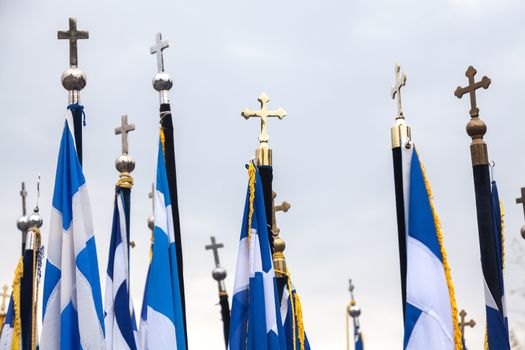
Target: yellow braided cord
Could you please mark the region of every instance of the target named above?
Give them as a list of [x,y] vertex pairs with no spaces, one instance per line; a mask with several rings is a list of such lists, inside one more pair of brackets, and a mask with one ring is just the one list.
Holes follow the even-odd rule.
[[296,292],[294,295],[295,310],[297,319],[297,321],[298,335],[300,343],[300,350],[304,350],[305,348],[305,334],[303,320],[302,311],[302,307],[299,296]]
[[12,343],[11,350],[20,350],[21,346],[20,342],[21,338],[21,329],[20,306],[20,289],[21,279],[23,275],[23,257],[21,257],[17,265],[15,272],[15,276],[13,281],[12,290],[12,295],[14,307],[14,323]]
[[[446,253],[443,242],[443,235],[441,229],[441,225],[434,206],[432,191],[423,165],[420,161],[420,165],[429,199],[430,206],[433,214],[435,227],[439,244],[442,257],[443,265],[449,292],[453,322],[455,346],[456,350],[461,350],[462,346],[461,333],[458,322],[458,311],[455,297],[455,293],[450,270]],[[416,151],[419,158],[419,155]]]
[[250,161],[248,169],[249,181],[249,206],[248,231],[248,242],[250,239],[252,223],[252,219],[254,210],[254,208],[255,188],[256,170],[254,165],[252,161],[251,163]]
[[160,138],[163,150],[164,156],[165,154],[165,137],[164,132],[162,126],[160,129]]
[[37,320],[38,304],[38,300],[39,286],[37,276],[38,261],[37,261],[40,248],[41,244],[41,236],[40,232],[38,228],[33,228],[34,236],[33,261],[33,281],[32,302],[33,306],[32,315],[32,330],[31,349],[36,349],[37,339]]
[[485,329],[484,344],[484,350],[489,350],[488,335],[488,330],[486,325]]
[[505,217],[504,207],[502,201],[499,202],[500,206],[501,224],[501,252],[502,266],[502,270],[504,270],[505,266],[505,254],[504,243],[505,239],[504,230],[505,227],[504,222],[504,215]]

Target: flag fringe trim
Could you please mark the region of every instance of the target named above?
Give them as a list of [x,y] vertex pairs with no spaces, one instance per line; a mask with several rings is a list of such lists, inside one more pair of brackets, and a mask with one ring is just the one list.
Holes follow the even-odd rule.
[[[423,165],[420,161],[420,166],[429,199],[430,206],[432,211],[436,231],[442,257],[444,270],[450,298],[454,332],[455,350],[462,350],[462,346],[461,333],[458,322],[458,310],[455,298],[455,294],[453,282],[451,276],[451,272],[443,242],[443,234],[441,230],[441,223],[434,207],[432,190]],[[419,158],[419,154],[416,149],[417,154]]]
[[253,215],[254,211],[255,187],[256,175],[256,170],[255,166],[252,161],[251,163],[250,161],[248,168],[249,182],[249,193],[250,191],[249,200],[249,207],[248,228],[247,226],[248,232],[248,241],[250,241],[252,222]]
[[15,313],[13,332],[13,338],[11,348],[11,350],[20,350],[21,346],[21,329],[20,306],[21,279],[23,276],[23,257],[21,257],[18,263],[15,271],[15,275],[12,286],[12,296],[14,307],[14,315]]

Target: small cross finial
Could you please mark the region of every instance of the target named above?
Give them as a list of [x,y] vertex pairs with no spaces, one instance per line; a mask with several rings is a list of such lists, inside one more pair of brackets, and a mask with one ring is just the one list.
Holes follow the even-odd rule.
[[246,119],[253,117],[261,118],[261,132],[259,138],[260,145],[264,147],[268,147],[269,136],[267,132],[267,118],[272,117],[276,117],[282,119],[286,116],[286,112],[283,108],[279,108],[274,111],[269,111],[267,108],[270,98],[263,92],[258,98],[259,103],[260,101],[261,109],[258,111],[254,111],[246,107],[240,114]]
[[152,200],[152,208],[154,211],[154,199],[155,185],[153,182],[151,186],[151,190],[148,194],[148,198]]
[[521,190],[521,197],[517,198],[516,199],[516,204],[522,204],[523,209],[524,213],[524,217],[525,215],[525,187],[522,187]]
[[121,135],[122,149],[122,154],[126,154],[127,155],[129,150],[128,139],[128,133],[134,130],[135,130],[135,126],[132,122],[132,124],[128,124],[128,116],[124,114],[121,118],[121,126],[116,128],[115,129],[115,135]]
[[469,82],[469,86],[465,87],[458,86],[453,94],[457,97],[461,99],[464,94],[469,93],[470,96],[471,108],[469,113],[472,118],[479,116],[479,108],[477,107],[476,96],[476,90],[480,88],[487,89],[491,83],[491,79],[486,76],[482,77],[481,81],[475,83],[475,76],[477,71],[473,66],[469,66],[465,74]]
[[8,293],[9,288],[8,285],[4,285],[2,288],[2,292],[0,295],[0,296],[2,299],[2,301],[0,305],[0,314],[5,315],[7,310],[6,311],[7,305],[6,307],[7,303],[6,302],[10,296]]
[[223,248],[225,246],[221,243],[216,243],[216,240],[214,236],[212,236],[210,237],[211,241],[211,244],[205,246],[205,250],[211,250],[213,251],[214,259],[216,267],[220,267],[220,263],[218,251],[219,248]]
[[26,206],[26,202],[27,192],[25,186],[25,182],[22,182],[21,185],[20,195],[22,199],[22,214],[24,217],[27,213]]
[[169,42],[165,40],[162,40],[162,34],[157,32],[156,37],[156,44],[150,48],[150,52],[151,54],[155,54],[157,55],[157,59],[158,71],[160,72],[164,72],[163,51],[165,49],[169,47]]
[[391,95],[394,100],[397,96],[397,106],[398,110],[397,114],[396,119],[404,119],[403,110],[402,111],[401,93],[401,89],[404,85],[405,87],[407,77],[405,73],[401,73],[401,69],[399,64],[396,63],[395,70],[396,77],[396,81],[394,85],[391,89]]
[[463,308],[459,313],[460,317],[459,327],[463,338],[464,336],[465,325],[471,328],[473,328],[476,324],[475,320],[472,319],[467,322],[465,322],[465,320],[467,313]]
[[280,230],[277,225],[276,220],[276,213],[279,212],[287,212],[291,207],[291,206],[288,202],[284,201],[281,204],[277,205],[275,203],[275,199],[277,195],[276,192],[272,192],[272,209],[273,207],[272,214],[272,231],[274,236],[277,236],[280,232]]
[[69,31],[58,31],[57,36],[58,40],[63,39],[69,40],[70,52],[70,67],[78,67],[78,53],[77,40],[85,39],[89,39],[89,31],[78,31],[77,29],[76,18],[69,18]]

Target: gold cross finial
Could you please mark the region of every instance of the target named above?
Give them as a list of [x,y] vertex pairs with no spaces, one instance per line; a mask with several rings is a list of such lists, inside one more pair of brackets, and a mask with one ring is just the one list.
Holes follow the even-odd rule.
[[246,107],[241,114],[246,120],[252,117],[257,117],[261,118],[261,132],[259,138],[260,145],[264,147],[268,147],[269,136],[267,132],[267,118],[272,117],[276,117],[282,119],[286,116],[286,112],[283,108],[279,108],[274,111],[269,111],[267,108],[270,98],[263,92],[258,98],[259,103],[260,101],[261,109],[258,111],[254,111]]
[[465,318],[467,314],[467,312],[463,309],[459,312],[460,318],[459,327],[462,335],[464,338],[464,334],[465,326],[467,326],[471,328],[473,328],[476,324],[475,320],[472,319],[467,322],[465,322]]
[[469,93],[470,96],[471,108],[469,113],[472,118],[479,116],[479,108],[477,107],[476,96],[476,90],[480,88],[487,89],[491,83],[491,79],[486,76],[482,77],[481,81],[475,83],[475,76],[477,71],[473,66],[469,66],[465,74],[468,79],[469,83],[468,87],[462,87],[458,86],[453,94],[457,97],[461,99],[464,94]]
[[273,207],[272,214],[272,231],[274,236],[278,236],[280,231],[276,223],[276,212],[287,212],[291,207],[291,206],[288,202],[284,201],[280,204],[279,205],[275,205],[275,199],[277,195],[276,192],[272,192],[272,209]]
[[6,307],[6,302],[10,296],[11,295],[7,293],[9,289],[8,285],[4,285],[2,288],[2,293],[0,293],[0,298],[1,296],[2,300],[0,307],[0,314],[1,314],[5,315],[7,310]]
[[401,89],[404,85],[405,87],[407,77],[405,73],[401,73],[401,69],[399,64],[397,63],[396,62],[395,71],[396,77],[396,81],[394,85],[391,89],[391,95],[394,100],[397,96],[397,106],[398,110],[397,114],[396,119],[404,119],[403,110],[402,111],[401,93]]

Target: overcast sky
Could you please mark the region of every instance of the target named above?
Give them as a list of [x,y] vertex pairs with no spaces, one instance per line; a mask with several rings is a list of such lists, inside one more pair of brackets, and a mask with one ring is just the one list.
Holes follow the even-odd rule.
[[147,195],[154,177],[158,135],[158,96],[150,84],[156,70],[156,59],[148,53],[159,30],[172,45],[165,53],[165,64],[174,81],[172,96],[188,310],[189,344],[194,349],[223,349],[216,283],[211,279],[212,255],[203,249],[212,234],[225,245],[220,258],[230,274],[225,281],[231,295],[247,178],[244,165],[255,153],[260,122],[239,116],[244,107],[257,108],[257,96],[264,91],[271,97],[270,108],[284,107],[289,114],[283,121],[269,121],[270,144],[274,152],[274,187],[280,200],[290,201],[293,209],[278,218],[291,276],[301,296],[306,330],[314,349],[333,350],[345,348],[345,306],[349,299],[346,280],[353,278],[362,315],[361,322],[367,349],[394,349],[402,347],[403,332],[390,134],[397,105],[389,97],[397,60],[409,77],[402,96],[405,113],[434,191],[436,208],[441,219],[459,308],[464,308],[479,324],[466,335],[471,349],[481,349],[484,330],[484,303],[468,135],[464,131],[469,118],[469,101],[452,96],[457,85],[466,85],[465,70],[471,64],[494,81],[489,89],[477,93],[481,116],[488,126],[486,138],[505,210],[506,280],[510,326],[525,344],[525,242],[518,236],[524,213],[514,202],[525,182],[523,91],[525,80],[525,2],[518,0],[370,1],[228,0],[158,1],[28,1],[0,1],[0,157],[1,165],[0,197],[1,253],[0,284],[10,284],[19,253],[20,234],[14,225],[20,213],[19,181],[28,182],[30,207],[34,207],[36,173],[42,173],[41,209],[46,243],[59,140],[64,120],[67,96],[59,77],[68,64],[68,44],[56,39],[56,30],[67,28],[69,15],[78,17],[78,29],[90,30],[90,40],[79,41],[79,64],[89,79],[81,98],[88,118],[84,133],[84,168],[93,207],[102,286],[105,280],[115,181],[119,178],[113,162],[120,154],[120,138],[113,135],[123,113],[137,126],[130,136],[130,153],[137,162],[132,199],[132,239],[137,243],[131,254],[131,289],[135,307],[140,308],[148,259],[149,231],[145,223],[152,210]]

